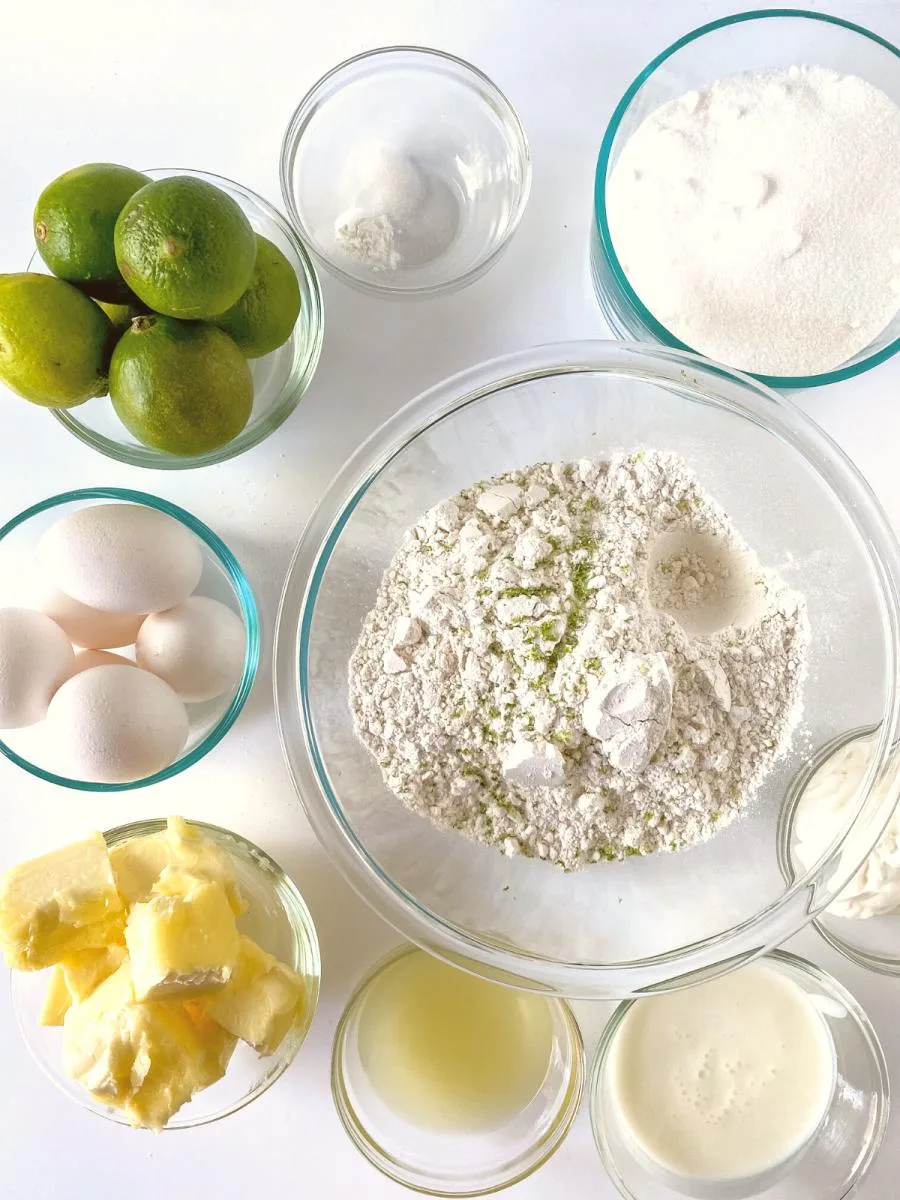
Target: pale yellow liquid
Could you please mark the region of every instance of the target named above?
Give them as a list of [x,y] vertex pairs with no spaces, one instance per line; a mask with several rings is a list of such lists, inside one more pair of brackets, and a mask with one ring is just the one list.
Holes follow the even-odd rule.
[[373,1089],[396,1114],[418,1126],[449,1131],[478,1131],[496,1128],[524,1109],[541,1088],[550,1063],[553,1035],[549,1003],[542,997],[521,993],[471,976],[444,964],[421,951],[415,951],[393,963],[374,981],[362,1004],[358,1020],[358,1045],[361,1062]]

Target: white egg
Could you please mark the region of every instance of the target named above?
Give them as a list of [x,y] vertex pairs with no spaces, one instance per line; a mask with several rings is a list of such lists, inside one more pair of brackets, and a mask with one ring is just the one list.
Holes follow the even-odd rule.
[[145,615],[103,611],[86,605],[65,594],[48,581],[41,579],[36,582],[33,600],[35,607],[48,616],[60,626],[75,646],[88,649],[106,649],[132,645]]
[[109,612],[130,614],[160,611],[182,602],[194,591],[202,573],[203,559],[199,540],[179,522],[158,510],[138,504],[114,503],[83,507],[61,518],[42,535],[36,553],[46,576],[61,592],[91,607]]
[[135,667],[134,661],[123,656],[101,649],[83,649],[75,653],[75,665],[71,675],[79,673],[97,666],[123,665]]
[[61,686],[48,707],[46,731],[61,770],[73,778],[94,782],[123,783],[143,779],[176,761],[189,735],[189,720],[183,704],[166,682],[132,665],[102,665],[80,672]]
[[75,655],[70,642],[62,630],[47,615],[23,608],[0,609],[0,729],[22,728],[39,722],[46,716],[50,702],[59,687],[73,672]]
[[231,690],[241,678],[246,652],[246,635],[243,621],[232,609],[217,601],[206,597],[192,597],[181,604],[147,617],[137,635],[135,652],[138,665],[165,680],[184,701],[195,702],[213,699]]

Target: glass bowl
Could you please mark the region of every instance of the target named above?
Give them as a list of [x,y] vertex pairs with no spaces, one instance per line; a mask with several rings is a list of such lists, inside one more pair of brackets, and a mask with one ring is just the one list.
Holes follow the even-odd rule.
[[400,959],[423,952],[406,945],[378,962],[355,990],[338,1024],[332,1053],[332,1093],[339,1117],[353,1144],[377,1169],[395,1181],[427,1195],[460,1197],[492,1194],[530,1176],[552,1156],[566,1138],[580,1105],[585,1082],[584,1053],[580,1031],[570,1007],[562,1000],[547,998],[552,1040],[546,1075],[538,1092],[522,1110],[490,1130],[467,1133],[425,1130],[399,1117],[378,1095],[367,1075],[359,1050],[360,1019],[374,983]]
[[589,1108],[595,1143],[604,1167],[621,1196],[629,1200],[674,1200],[685,1195],[736,1199],[754,1196],[767,1200],[798,1200],[800,1196],[824,1200],[841,1200],[855,1190],[870,1168],[884,1140],[890,1109],[890,1089],[886,1062],[877,1036],[863,1008],[839,982],[816,966],[794,955],[778,951],[767,956],[766,962],[802,988],[823,1019],[834,1047],[836,1079],[829,1108],[812,1142],[773,1181],[771,1172],[757,1190],[747,1190],[746,1182],[738,1180],[693,1191],[674,1187],[648,1168],[620,1122],[612,1102],[607,1072],[616,1035],[633,1001],[618,1006],[606,1027],[596,1050],[589,1085]]
[[[872,801],[870,784],[885,764],[898,766],[898,546],[877,501],[843,452],[799,409],[745,376],[683,352],[609,341],[544,346],[493,361],[440,383],[393,416],[340,470],[302,535],[284,588],[276,638],[276,695],[282,743],[300,799],[320,840],[346,878],[374,908],[409,939],[491,977],[574,997],[618,999],[723,971],[787,939],[827,904],[845,880],[834,876],[839,856],[860,863],[885,826],[894,803]],[[604,456],[643,444],[680,453],[765,563],[776,565],[790,585],[806,594],[812,632],[804,727],[744,815],[709,841],[685,851],[600,863],[570,875],[521,856],[510,858],[411,814],[384,785],[378,765],[355,736],[348,700],[348,661],[384,573],[406,530],[429,507],[476,481],[532,462]],[[776,858],[776,827],[789,781],[804,760],[806,736],[816,743],[862,721],[881,724],[877,755],[840,842],[801,878],[785,886]]]
[[[239,716],[253,685],[259,663],[260,645],[260,625],[255,598],[242,568],[228,547],[208,526],[183,509],[163,499],[147,493],[119,488],[83,488],[53,496],[32,506],[0,526],[0,607],[32,607],[30,597],[34,579],[34,551],[41,536],[56,520],[79,509],[102,502],[138,504],[154,509],[176,520],[199,539],[203,558],[203,572],[194,594],[218,600],[239,615],[246,630],[246,645],[242,675],[230,692],[209,701],[185,704],[190,720],[189,738],[179,757],[170,766],[142,779],[125,783],[105,783],[75,779],[54,772],[42,736],[43,722],[18,730],[4,730],[0,736],[0,752],[12,762],[49,783],[91,792],[116,792],[149,786],[175,776],[201,759],[220,742]],[[128,650],[115,652],[127,656]]]
[[[596,168],[590,252],[591,271],[598,302],[611,329],[621,338],[647,340],[683,350],[689,349],[650,312],[632,288],[616,255],[607,219],[606,183],[624,144],[651,113],[670,100],[731,74],[778,69],[800,64],[817,65],[862,77],[900,104],[900,50],[872,32],[841,18],[802,10],[774,9],[739,13],[710,22],[690,32],[661,52],[642,70],[619,101],[604,135]],[[899,312],[874,342],[838,368],[812,376],[755,376],[772,387],[787,389],[821,386],[857,375],[886,360],[900,349],[900,316]]]
[[[297,972],[305,980],[307,1003],[274,1055],[262,1058],[244,1042],[238,1042],[224,1077],[186,1104],[165,1127],[164,1132],[194,1128],[212,1123],[240,1110],[264,1093],[290,1066],[306,1038],[315,1015],[319,994],[321,967],[316,929],[306,904],[295,884],[272,858],[253,843],[231,831],[193,819],[189,823],[205,837],[232,856],[240,889],[248,903],[248,911],[236,919],[240,931]],[[13,1009],[25,1043],[41,1070],[65,1095],[90,1112],[120,1125],[129,1126],[127,1118],[119,1111],[100,1104],[63,1072],[61,1029],[40,1025],[39,1018],[50,972],[10,972]],[[103,834],[110,849],[129,840],[163,831],[167,825],[164,819],[149,819],[122,825]]]
[[[531,181],[530,153],[523,128],[507,99],[483,73],[459,58],[432,49],[400,46],[375,49],[338,64],[312,87],[293,114],[283,140],[280,170],[282,195],[292,222],[320,262],[334,275],[354,287],[373,294],[415,298],[461,289],[487,271],[499,257],[518,225],[526,205]],[[412,160],[413,185],[426,190],[421,216],[412,215],[408,234],[420,219],[431,220],[404,249],[406,262],[388,270],[346,253],[335,237],[335,221],[354,208],[373,216],[386,206],[358,191],[360,180],[348,175],[360,155],[380,154],[383,146],[392,157],[381,164],[398,175],[388,176],[387,189],[411,167],[399,155]],[[391,202],[403,203],[402,194]]]
[[[97,397],[70,409],[53,409],[52,416],[81,441],[111,458],[138,467],[178,470],[211,465],[236,457],[263,441],[291,415],[309,386],[318,363],[324,334],[322,297],[318,278],[308,253],[280,212],[258,195],[236,183],[214,174],[182,169],[149,169],[145,173],[152,179],[189,175],[216,186],[237,202],[256,231],[275,244],[285,255],[297,276],[301,299],[300,315],[289,340],[266,357],[247,360],[253,377],[254,395],[251,417],[243,430],[226,445],[200,455],[177,456],[140,443],[119,420],[107,396]],[[28,264],[28,271],[47,271],[36,252]]]
[[[900,914],[895,912],[862,919],[836,915],[825,908],[812,923],[817,932],[837,951],[860,966],[884,975],[900,976]],[[803,767],[791,783],[778,827],[778,851],[779,861],[785,880],[790,884],[801,867],[795,854],[798,809],[808,784],[821,767],[835,754],[853,741],[871,738],[877,731],[869,726],[843,732],[822,746]]]

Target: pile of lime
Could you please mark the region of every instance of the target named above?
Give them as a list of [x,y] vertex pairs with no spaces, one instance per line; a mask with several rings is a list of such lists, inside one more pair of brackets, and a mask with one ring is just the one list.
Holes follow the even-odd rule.
[[34,213],[34,233],[39,253],[52,274],[25,273],[0,275],[0,378],[19,395],[40,406],[69,408],[108,392],[118,417],[139,442],[172,455],[197,456],[230,443],[248,423],[253,403],[253,383],[247,359],[268,355],[290,338],[300,311],[300,290],[295,272],[280,249],[254,231],[240,206],[224,191],[201,179],[185,175],[153,180],[127,167],[100,163],[74,168],[53,181],[40,195]]

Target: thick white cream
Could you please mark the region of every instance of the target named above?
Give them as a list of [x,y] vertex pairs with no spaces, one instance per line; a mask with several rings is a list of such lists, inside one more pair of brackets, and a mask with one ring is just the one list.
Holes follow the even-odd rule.
[[708,1184],[777,1175],[813,1140],[832,1098],[835,1074],[833,1045],[824,1021],[804,991],[780,969],[762,961],[717,980],[684,991],[638,1001],[629,1010],[617,1032],[607,1061],[608,1096],[621,1132],[646,1167],[682,1191],[686,1180]]
[[[828,847],[848,826],[858,799],[858,790],[874,750],[874,734],[851,741],[837,751],[821,765],[808,782],[799,801],[795,821],[793,854],[804,869],[809,869],[819,860]],[[862,919],[896,912],[900,907],[900,813],[896,809],[881,839],[856,873],[827,911],[831,916],[855,919]],[[887,775],[875,784],[874,799],[878,804],[885,800],[893,778]],[[845,875],[847,865],[842,858],[836,873]]]

